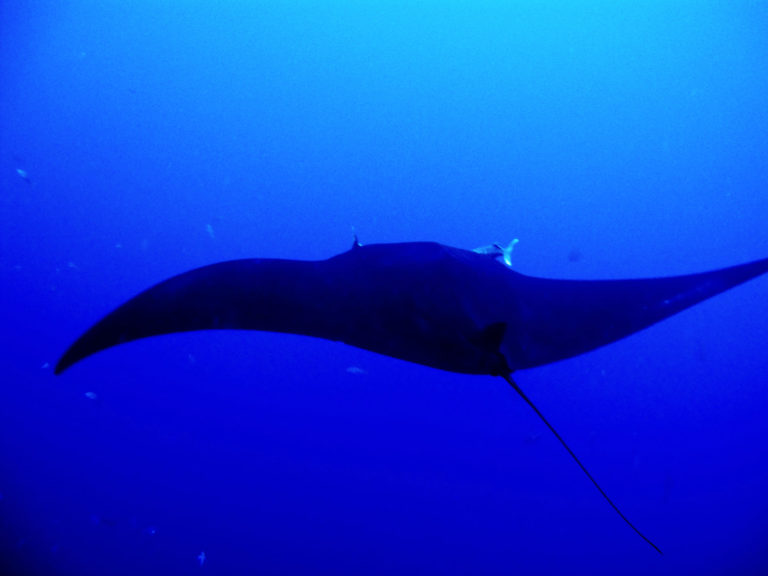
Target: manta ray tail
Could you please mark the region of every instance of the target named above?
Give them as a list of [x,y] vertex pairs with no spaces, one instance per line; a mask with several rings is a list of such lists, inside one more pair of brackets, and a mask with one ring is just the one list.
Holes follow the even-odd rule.
[[502,376],[533,410],[550,430],[594,485],[603,497],[625,522],[644,540],[660,554],[663,554],[659,548],[637,528],[636,528],[609,497],[571,449],[565,441],[518,385],[509,374]]

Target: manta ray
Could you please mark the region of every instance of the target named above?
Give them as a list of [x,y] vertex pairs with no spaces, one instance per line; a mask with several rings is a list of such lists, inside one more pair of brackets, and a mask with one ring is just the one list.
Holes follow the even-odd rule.
[[618,515],[657,552],[662,551],[624,516],[563,439],[512,377],[512,373],[577,356],[625,337],[768,271],[768,258],[703,273],[657,278],[610,280],[566,280],[531,277],[512,270],[508,264],[513,243],[506,249],[498,245],[472,251],[430,242],[361,245],[356,238],[351,249],[323,261],[254,258],[227,261],[197,268],[167,279],[133,297],[92,326],[69,347],[55,367],[57,375],[92,354],[117,345],[152,336],[190,331],[226,329],[269,331],[305,335],[337,341],[388,356],[452,372],[502,377],[538,415]]

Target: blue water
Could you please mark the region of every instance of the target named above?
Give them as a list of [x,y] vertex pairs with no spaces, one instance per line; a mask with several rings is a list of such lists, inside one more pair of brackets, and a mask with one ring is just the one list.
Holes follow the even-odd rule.
[[764,3],[474,2],[65,2],[0,4],[0,556],[3,574],[108,575],[159,574],[517,574],[768,574],[768,353],[768,278],[757,279],[618,344],[516,377],[627,516],[665,552],[660,557],[619,519],[530,409],[501,379],[448,373],[305,337],[258,333],[200,333],[150,339],[103,352],[55,378],[51,367],[74,338],[108,311],[146,286],[192,267],[238,257],[326,258],[349,248],[355,230],[363,243],[430,240],[467,248],[519,238],[513,267],[526,274],[570,278],[643,277],[700,271],[768,256],[768,10]]

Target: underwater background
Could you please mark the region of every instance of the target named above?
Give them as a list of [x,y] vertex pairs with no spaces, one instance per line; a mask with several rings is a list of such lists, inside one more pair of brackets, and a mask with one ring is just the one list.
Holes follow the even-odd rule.
[[768,277],[755,280],[622,341],[574,359],[516,374],[516,378],[630,520],[665,552],[661,557],[621,521],[541,422],[502,379],[448,373],[307,337],[253,332],[207,332],[148,339],[100,353],[56,377],[51,367],[71,342],[101,316],[142,289],[192,267],[240,257],[326,258],[361,243],[432,240],[466,249],[519,238],[512,266],[525,274],[565,278],[624,278],[690,273],[768,257],[768,4],[755,1],[717,2],[303,2],[2,2],[0,14],[0,573],[53,575],[214,574],[518,574],[768,574]]

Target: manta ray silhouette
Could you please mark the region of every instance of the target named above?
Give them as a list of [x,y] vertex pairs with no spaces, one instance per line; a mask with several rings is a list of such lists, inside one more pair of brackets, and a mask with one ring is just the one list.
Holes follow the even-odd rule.
[[276,259],[245,259],[218,263],[188,271],[157,284],[124,303],[85,332],[65,353],[54,370],[57,374],[98,351],[149,336],[198,330],[229,329],[270,331],[307,335],[341,342],[389,356],[453,372],[500,376],[506,380],[550,429],[609,504],[633,530],[661,554],[660,550],[623,515],[557,432],[513,379],[511,373],[575,356],[623,338],[713,296],[768,271],[768,259],[703,273],[663,278],[582,281],[535,278],[515,272],[497,260],[498,254],[478,253],[430,242],[386,244],[361,246],[356,240],[351,250],[322,261],[303,261]]

